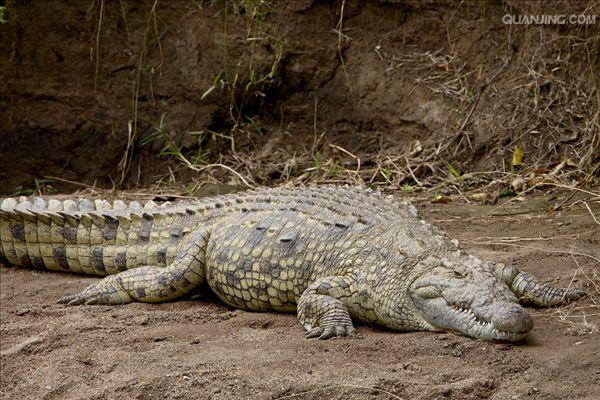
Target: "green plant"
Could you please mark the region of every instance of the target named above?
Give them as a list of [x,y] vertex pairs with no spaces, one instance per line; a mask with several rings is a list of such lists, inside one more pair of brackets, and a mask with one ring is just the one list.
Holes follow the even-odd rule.
[[406,193],[410,193],[414,192],[414,186],[409,184],[404,184],[402,187],[402,191]]
[[386,167],[382,167],[379,171],[380,173],[387,183],[390,183],[391,179],[392,173],[390,169]]
[[146,145],[158,141],[162,141],[162,147],[157,156],[176,159],[189,166],[195,166],[207,164],[208,151],[203,148],[203,144],[206,138],[210,136],[210,132],[202,131],[188,132],[188,134],[197,137],[197,150],[191,161],[183,155],[184,146],[177,144],[168,132],[165,120],[165,114],[162,114],[158,123],[145,120],[152,128],[151,132],[142,139],[140,145]]
[[247,126],[248,126],[257,133],[261,134],[264,130],[253,118],[247,115],[243,115],[243,120]]
[[189,132],[189,135],[197,136],[197,148],[196,153],[193,159],[193,163],[196,165],[204,165],[208,163],[209,150],[204,149],[203,145],[206,139],[209,138],[214,139],[214,136],[212,132],[202,131],[196,131],[192,132]]
[[321,168],[322,164],[322,151],[319,149],[315,149],[313,152],[312,156],[313,160],[313,167],[318,170]]
[[141,146],[160,140],[163,142],[163,146],[157,155],[160,157],[177,157],[181,156],[181,147],[176,145],[172,138],[167,131],[165,120],[165,114],[162,114],[158,123],[148,120],[145,121],[152,127],[152,131],[140,141]]
[[223,73],[223,70],[220,70],[217,75],[213,78],[211,86],[202,94],[201,99],[202,100],[203,100],[207,97],[219,86],[222,88],[224,87],[226,83],[222,77]]
[[499,193],[498,197],[501,198],[508,197],[512,197],[517,196],[517,194],[512,188],[508,187],[506,188],[505,188]]
[[35,196],[51,194],[55,193],[57,191],[50,185],[54,181],[51,179],[39,179],[35,178],[33,183],[33,187],[27,188],[22,188],[14,193],[13,192],[13,196]]
[[5,6],[0,6],[0,24],[4,24],[8,22],[7,18],[6,20],[6,15],[7,7]]
[[339,162],[339,161],[335,160],[337,161],[333,161],[327,175],[328,178],[332,178],[336,176],[337,174],[341,172],[343,168]]
[[462,184],[464,181],[461,175],[461,173],[450,163],[448,162],[446,163],[451,173],[458,182]]

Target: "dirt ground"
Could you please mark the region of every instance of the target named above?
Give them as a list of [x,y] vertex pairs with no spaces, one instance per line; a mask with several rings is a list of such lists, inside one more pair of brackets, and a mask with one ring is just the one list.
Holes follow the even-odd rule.
[[[343,399],[597,399],[600,392],[600,314],[598,288],[600,269],[599,226],[583,203],[551,216],[544,210],[561,200],[553,197],[540,197],[501,206],[417,203],[423,214],[461,241],[465,249],[478,256],[497,261],[510,262],[548,282],[567,285],[571,282],[590,291],[589,298],[559,309],[532,309],[536,326],[523,344],[490,343],[447,333],[396,333],[366,326],[358,326],[359,338],[322,341],[306,339],[294,315],[240,312],[229,309],[212,296],[158,305],[136,304],[115,307],[101,306],[68,307],[55,303],[60,296],[80,290],[96,278],[2,267],[0,271],[1,399],[320,399],[324,398]],[[600,210],[599,203],[587,203],[596,216]]]

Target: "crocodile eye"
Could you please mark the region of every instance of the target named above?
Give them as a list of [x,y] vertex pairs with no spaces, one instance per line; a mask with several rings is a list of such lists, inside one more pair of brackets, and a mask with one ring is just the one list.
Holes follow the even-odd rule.
[[458,271],[454,270],[453,272],[453,276],[456,278],[464,278],[465,276],[466,275]]

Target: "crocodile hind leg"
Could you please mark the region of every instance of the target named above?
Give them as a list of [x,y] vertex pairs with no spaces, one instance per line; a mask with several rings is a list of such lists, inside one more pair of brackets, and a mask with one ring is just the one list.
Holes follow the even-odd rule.
[[336,336],[346,336],[354,334],[355,330],[350,315],[348,308],[352,295],[351,287],[353,283],[350,278],[339,276],[332,276],[317,280],[306,289],[299,299],[297,308],[299,321],[307,332],[307,337],[312,338],[317,337],[321,339],[327,339]]
[[548,284],[541,283],[534,277],[513,267],[496,264],[496,274],[507,283],[510,288],[517,296],[522,304],[532,304],[538,306],[547,307],[567,304],[573,301],[578,300],[586,295],[584,290],[577,288],[561,288]]
[[71,305],[90,304],[124,304],[136,301],[157,303],[171,300],[181,297],[205,282],[205,248],[208,235],[204,232],[199,232],[186,241],[177,257],[172,264],[165,268],[145,266],[125,271],[118,274],[109,276],[88,287],[80,293],[66,296],[59,300],[59,303]]

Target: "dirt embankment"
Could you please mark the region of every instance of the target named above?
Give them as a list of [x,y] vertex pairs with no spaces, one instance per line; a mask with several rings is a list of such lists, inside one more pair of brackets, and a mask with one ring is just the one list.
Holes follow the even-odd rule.
[[[0,192],[7,194],[54,188],[62,191],[75,189],[54,177],[105,187],[189,181],[197,175],[173,159],[173,148],[197,165],[226,163],[255,184],[277,183],[327,166],[324,176],[334,178],[342,172],[358,170],[363,181],[394,180],[401,184],[410,184],[447,171],[447,161],[461,171],[488,170],[507,171],[506,161],[517,145],[523,149],[529,166],[548,165],[567,157],[570,166],[589,172],[598,158],[598,101],[600,25],[504,25],[503,14],[600,14],[598,2],[453,2],[444,0],[363,2],[292,1],[288,2],[108,1],[7,1],[7,23],[0,25],[0,128]],[[240,179],[224,168],[208,168],[199,174],[204,181],[212,174],[221,179]],[[154,132],[156,141],[145,145],[143,139]],[[173,145],[157,158],[166,143]]]

